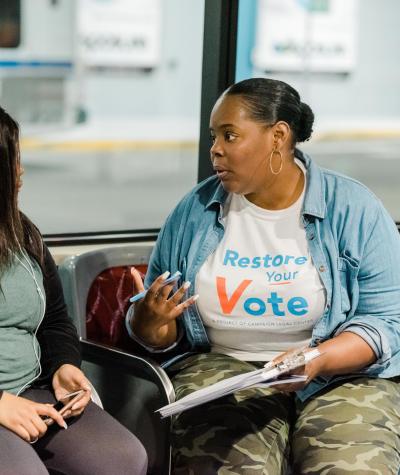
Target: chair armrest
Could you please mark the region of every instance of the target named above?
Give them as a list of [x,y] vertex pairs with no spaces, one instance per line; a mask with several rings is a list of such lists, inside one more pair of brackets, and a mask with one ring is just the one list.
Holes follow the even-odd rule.
[[165,399],[165,404],[169,404],[175,401],[175,392],[172,384],[165,370],[157,363],[147,358],[131,354],[117,348],[92,342],[81,338],[80,342],[83,360],[97,363],[102,365],[108,363],[115,365],[136,377],[143,379],[156,384]]
[[166,372],[156,363],[146,358],[127,353],[115,348],[82,339],[80,341],[82,352],[82,369],[96,388],[105,409],[122,424],[140,439],[146,449],[149,460],[149,475],[170,475],[171,459],[170,430],[171,422],[170,418],[161,419],[160,415],[154,411],[175,400],[175,392]]

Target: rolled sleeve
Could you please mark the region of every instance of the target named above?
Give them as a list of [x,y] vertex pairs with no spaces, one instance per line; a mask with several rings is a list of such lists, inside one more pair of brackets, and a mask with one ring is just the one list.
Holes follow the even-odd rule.
[[[349,331],[358,335],[366,341],[374,352],[377,358],[375,363],[365,368],[364,373],[376,376],[385,376],[385,371],[393,362],[393,356],[398,361],[400,349],[400,237],[397,229],[393,221],[381,204],[378,207],[376,217],[365,242],[357,277],[358,295],[357,307],[354,314],[335,331],[336,336],[344,331]],[[396,371],[400,371],[400,366]]]
[[349,332],[356,334],[364,340],[371,348],[376,356],[377,360],[381,360],[383,355],[382,352],[382,347],[381,336],[375,328],[361,325],[351,324],[347,327],[345,327],[344,331]]
[[136,336],[131,327],[131,322],[134,315],[134,307],[135,306],[131,305],[128,310],[125,319],[125,324],[129,337],[149,352],[152,353],[165,353],[177,347],[177,346],[181,341],[183,337],[184,332],[182,327],[183,326],[179,324],[179,320],[177,321],[178,325],[178,336],[176,341],[171,345],[167,347],[163,348],[153,347],[143,342],[140,338]]

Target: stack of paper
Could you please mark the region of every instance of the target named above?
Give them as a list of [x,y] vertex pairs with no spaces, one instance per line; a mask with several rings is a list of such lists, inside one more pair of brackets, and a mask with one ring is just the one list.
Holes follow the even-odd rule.
[[[295,368],[292,367],[283,367],[285,362],[276,365],[271,368],[267,367],[256,370],[225,379],[207,387],[194,392],[175,402],[161,408],[158,411],[162,417],[167,417],[216,399],[240,390],[253,387],[267,387],[279,384],[285,384],[305,381],[308,377],[301,375],[288,375],[282,379],[282,375]],[[302,363],[304,364],[321,355],[317,348],[303,353],[303,359]]]

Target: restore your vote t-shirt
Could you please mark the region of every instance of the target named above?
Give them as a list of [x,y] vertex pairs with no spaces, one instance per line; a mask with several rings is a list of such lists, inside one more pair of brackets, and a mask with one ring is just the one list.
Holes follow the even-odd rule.
[[[268,361],[284,350],[309,344],[313,327],[324,311],[326,296],[325,290],[310,256],[304,228],[301,223],[301,212],[305,191],[292,206],[283,210],[273,211],[263,209],[251,203],[243,195],[229,194],[224,207],[224,218],[225,234],[215,252],[208,257],[196,277],[195,290],[199,295],[197,306],[211,343],[212,351],[230,355],[246,361]],[[307,173],[301,163],[296,160],[302,171]]]

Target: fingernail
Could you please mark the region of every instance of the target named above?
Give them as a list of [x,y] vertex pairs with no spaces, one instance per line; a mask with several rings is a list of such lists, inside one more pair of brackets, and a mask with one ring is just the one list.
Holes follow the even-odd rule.
[[170,273],[171,272],[168,271],[164,272],[161,276],[164,281],[170,274]]
[[197,300],[199,298],[199,294],[195,294],[192,298],[192,300],[193,302]]
[[64,421],[63,420],[63,425],[64,429],[68,429],[68,426],[66,422]]
[[184,289],[186,290],[190,287],[191,283],[190,281],[186,281],[185,283],[184,281],[183,288]]

